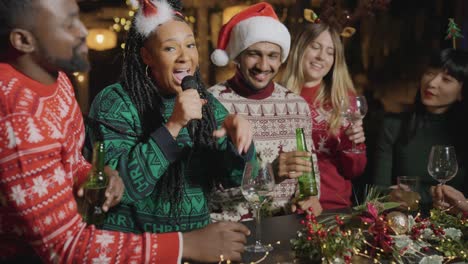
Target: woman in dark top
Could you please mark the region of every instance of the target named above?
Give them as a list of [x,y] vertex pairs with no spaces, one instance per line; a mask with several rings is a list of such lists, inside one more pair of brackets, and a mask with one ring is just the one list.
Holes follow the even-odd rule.
[[423,210],[430,208],[431,204],[430,186],[438,184],[429,174],[427,170],[427,164],[430,150],[433,145],[455,145],[459,166],[458,174],[448,183],[459,189],[465,188],[465,194],[467,184],[465,163],[467,155],[465,134],[461,127],[466,111],[466,104],[468,80],[468,53],[464,51],[451,49],[446,49],[431,58],[430,65],[421,77],[420,88],[417,93],[413,110],[407,113],[387,115],[384,119],[377,143],[375,157],[376,162],[373,176],[375,185],[388,185],[395,184],[397,176],[418,176],[420,180],[418,192],[422,195],[421,204]]

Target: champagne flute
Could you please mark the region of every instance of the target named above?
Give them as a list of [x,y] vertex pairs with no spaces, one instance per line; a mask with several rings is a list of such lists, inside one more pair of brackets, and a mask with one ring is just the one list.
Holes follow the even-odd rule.
[[430,175],[442,185],[451,180],[457,173],[458,169],[458,165],[454,146],[436,145],[432,146],[429,157],[428,166],[427,168]]
[[249,252],[267,252],[272,250],[272,247],[261,243],[261,219],[260,210],[262,205],[271,195],[275,185],[274,180],[272,167],[270,163],[261,163],[260,161],[254,160],[246,163],[243,174],[243,177],[241,187],[242,194],[249,203],[253,209],[256,221],[256,231],[255,244],[246,246],[245,250]]
[[[341,116],[347,120],[352,126],[358,121],[364,118],[367,112],[368,108],[367,102],[365,96],[349,96],[348,98],[341,100]],[[352,148],[348,150],[344,150],[344,152],[357,153],[357,154],[362,153],[362,150],[356,148],[355,142],[353,140],[352,144]]]

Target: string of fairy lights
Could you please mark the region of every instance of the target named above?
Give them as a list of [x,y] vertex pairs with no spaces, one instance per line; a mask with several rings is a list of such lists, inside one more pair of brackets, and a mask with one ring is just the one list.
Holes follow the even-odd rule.
[[[118,36],[129,31],[132,23],[133,18],[136,14],[137,9],[138,7],[134,4],[132,0],[125,0],[125,3],[128,9],[125,16],[113,16],[113,24],[109,26],[109,30],[114,33]],[[79,72],[75,72],[73,75],[78,83],[82,83],[85,82],[87,74]],[[192,25],[196,23],[196,18],[192,15],[186,15],[185,20]],[[95,36],[98,43],[103,43],[105,39],[105,35],[101,34],[98,34]],[[125,48],[125,40],[118,44],[122,50]],[[116,38],[121,40],[124,38]]]
[[[129,9],[126,17],[117,17],[119,16],[114,17],[114,24],[109,28],[112,30],[117,33],[126,32],[128,32],[131,26],[132,20],[136,13],[137,8],[138,7],[133,4],[131,0],[126,0],[125,2]],[[194,16],[190,15],[185,17],[186,21],[192,24],[196,23],[196,19]],[[123,50],[125,47],[125,42],[122,42],[120,46]]]

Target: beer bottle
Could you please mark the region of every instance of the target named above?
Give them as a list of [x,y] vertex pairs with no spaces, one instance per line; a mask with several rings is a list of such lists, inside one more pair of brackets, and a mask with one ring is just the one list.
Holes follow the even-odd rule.
[[86,223],[91,224],[98,226],[103,225],[105,217],[105,213],[102,208],[102,206],[105,200],[105,193],[109,180],[107,176],[104,171],[104,157],[105,155],[103,142],[99,141],[93,145],[92,167],[88,175],[88,177],[83,187],[84,189],[84,210],[83,219]]
[[[298,178],[299,190],[299,200],[310,196],[314,196],[318,195],[317,183],[316,180],[314,166],[312,157],[308,158],[303,158],[311,160],[312,166],[312,172],[305,172]],[[308,151],[307,148],[305,137],[304,133],[303,128],[296,128],[296,133],[297,151]]]

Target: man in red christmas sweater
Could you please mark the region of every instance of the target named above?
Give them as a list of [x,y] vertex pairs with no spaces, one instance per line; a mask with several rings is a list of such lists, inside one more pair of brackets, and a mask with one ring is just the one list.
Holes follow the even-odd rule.
[[37,261],[61,263],[179,263],[182,258],[204,261],[218,261],[220,255],[233,260],[239,260],[245,238],[249,231],[242,225],[235,223],[217,223],[200,230],[187,233],[147,234],[134,234],[98,230],[92,225],[87,227],[78,213],[73,190],[83,182],[90,167],[81,154],[84,137],[84,127],[81,112],[74,97],[72,85],[64,72],[84,71],[88,66],[85,39],[87,32],[78,15],[79,11],[75,0],[0,0],[0,262],[30,263],[37,256]]

